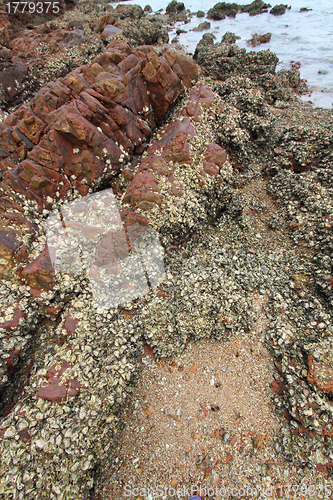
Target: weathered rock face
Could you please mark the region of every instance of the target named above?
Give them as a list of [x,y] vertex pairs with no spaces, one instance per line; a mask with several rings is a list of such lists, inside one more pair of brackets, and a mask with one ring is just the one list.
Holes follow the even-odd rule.
[[183,2],[177,2],[176,0],[172,0],[167,6],[166,9],[166,13],[168,14],[180,12],[185,10],[185,6]]
[[[89,64],[98,53],[102,51],[111,38],[123,28],[127,29],[126,34],[131,45],[163,43],[168,42],[168,33],[161,23],[149,22],[149,18],[141,19],[145,13],[139,5],[119,5],[115,8],[107,4],[86,1],[75,4],[67,3],[67,11],[73,9],[67,16],[68,21],[63,21],[61,15],[63,2],[61,2],[61,12],[54,21],[47,24],[42,24],[47,20],[39,15],[36,29],[29,31],[22,31],[28,23],[3,13],[0,28],[0,40],[3,46],[0,52],[0,106],[8,110],[8,105],[17,105],[25,99],[32,97],[36,91],[48,82],[64,76],[75,68],[85,64]],[[25,15],[25,21],[30,17]]]
[[266,3],[262,0],[255,0],[250,4],[242,6],[242,12],[248,12],[251,16],[260,14],[268,11],[268,9],[272,6],[268,3]]
[[[96,464],[106,456],[113,445],[119,407],[128,395],[137,370],[139,352],[143,339],[149,341],[159,356],[166,356],[185,346],[189,335],[196,339],[212,335],[222,339],[227,328],[251,328],[247,282],[230,279],[225,252],[211,253],[209,266],[201,256],[202,247],[197,246],[194,260],[191,245],[187,252],[188,274],[193,276],[192,282],[171,265],[162,289],[143,300],[133,300],[117,310],[96,309],[92,304],[89,280],[66,272],[54,275],[43,227],[44,220],[51,210],[61,214],[73,199],[76,204],[88,192],[111,186],[118,197],[120,217],[123,229],[103,235],[93,256],[93,280],[102,280],[104,270],[118,274],[117,260],[129,256],[129,234],[140,235],[150,225],[158,232],[168,259],[174,248],[185,252],[185,241],[193,239],[227,208],[229,214],[242,212],[238,191],[231,197],[232,187],[241,181],[246,165],[270,160],[280,169],[279,158],[295,162],[313,161],[303,155],[308,150],[326,168],[332,157],[330,128],[304,142],[304,131],[293,130],[294,142],[286,140],[291,126],[274,127],[276,114],[281,122],[284,115],[267,103],[287,94],[267,63],[268,73],[258,73],[259,60],[239,58],[237,67],[248,72],[248,77],[223,73],[223,64],[214,66],[225,81],[210,85],[201,81],[187,92],[183,101],[176,99],[198,74],[198,68],[189,60],[169,50],[159,54],[147,46],[133,49],[126,44],[111,43],[105,52],[88,65],[41,89],[34,99],[9,116],[0,128],[0,164],[3,175],[1,186],[0,249],[4,282],[0,288],[2,303],[0,324],[1,384],[4,393],[3,416],[0,427],[1,476],[0,492],[22,499],[77,498],[88,497]],[[292,325],[288,332],[284,320],[282,325],[273,325],[268,334],[277,359],[281,360],[281,374],[296,374],[292,387],[281,381],[273,383],[274,392],[281,394],[294,419],[304,427],[295,428],[295,440],[304,432],[317,434],[319,446],[326,446],[324,439],[332,435],[331,423],[323,425],[324,397],[318,398],[321,408],[319,412],[312,396],[315,390],[324,392],[331,384],[331,361],[322,342],[311,343],[307,358],[300,345],[291,345],[298,332]],[[327,246],[320,279],[331,301],[333,283],[330,265],[331,243],[324,231],[318,234]],[[307,391],[302,407],[293,403],[294,392]],[[308,189],[304,189],[302,200],[318,210],[314,197],[308,202]],[[322,173],[322,182],[331,188],[331,170]],[[300,179],[290,187],[300,195]],[[222,304],[228,296],[234,300],[233,307]],[[155,125],[163,122],[167,116],[167,122],[153,135]],[[320,423],[316,432],[312,426],[316,414]],[[299,297],[293,296],[289,304],[300,304]],[[271,295],[277,311],[283,306]],[[9,389],[15,381],[15,399]],[[272,144],[280,142],[281,148],[269,149]],[[176,101],[174,115],[167,115]],[[228,250],[234,254],[234,238]],[[297,281],[308,280],[299,274]],[[316,177],[309,184],[316,186]]]
[[[41,291],[53,289],[54,274],[45,240],[37,253],[31,254],[31,247],[42,229],[34,222],[34,213],[46,214],[60,204],[77,196],[84,196],[121,170],[128,156],[150,137],[154,128],[164,117],[180,91],[197,78],[198,70],[194,63],[167,50],[160,56],[148,46],[134,51],[127,45],[111,45],[107,50],[92,63],[68,74],[65,78],[49,84],[40,90],[32,101],[20,107],[0,125],[0,153],[3,178],[0,186],[1,224],[0,239],[1,277],[16,283],[25,283],[32,291],[32,301],[39,298]],[[7,332],[17,327],[19,340],[21,328],[27,328],[32,317],[16,311],[24,311],[24,306],[9,304],[13,311],[12,319],[3,322],[1,327]],[[120,211],[125,225],[136,221],[140,225],[145,218],[126,209]],[[8,370],[13,370],[15,355],[12,361],[3,364],[3,384],[8,380]],[[3,344],[3,349],[10,360],[13,346]],[[28,335],[25,343],[18,341],[20,352],[30,339]],[[57,312],[42,308],[44,314],[53,315]]]
[[[19,390],[11,406],[5,408],[6,418],[2,421],[0,446],[11,447],[18,431],[23,461],[32,445],[29,478],[21,492],[22,498],[32,498],[40,481],[46,484],[38,496],[45,498],[65,487],[70,494],[78,497],[89,488],[93,467],[108,451],[116,423],[115,411],[126,395],[128,382],[135,372],[142,326],[139,322],[133,331],[134,310],[102,315],[112,328],[98,328],[100,315],[90,304],[90,292],[84,293],[87,283],[65,272],[66,278],[55,276],[43,228],[38,226],[50,211],[68,205],[64,203],[103,186],[116,176],[125,180],[126,187],[119,212],[124,231],[115,238],[111,232],[104,234],[93,258],[97,271],[93,277],[97,282],[108,265],[116,275],[116,259],[108,261],[113,243],[115,258],[126,258],[128,251],[126,240],[129,235],[139,237],[149,224],[157,229],[166,250],[174,239],[199,232],[201,222],[209,222],[229,199],[233,173],[226,151],[215,141],[210,121],[219,97],[202,82],[191,90],[173,117],[147,145],[156,125],[161,122],[179,95],[198,76],[198,68],[192,61],[167,49],[159,55],[147,45],[133,51],[128,45],[112,44],[92,63],[41,89],[32,101],[22,106],[1,125],[2,209],[10,219],[11,227],[0,233],[1,251],[5,262],[3,273],[18,271],[10,280],[16,280],[24,292],[22,298],[13,303],[6,297],[7,314],[3,317],[0,333],[2,340],[2,386],[6,392],[13,373]],[[140,166],[124,161],[135,151],[144,152]],[[85,343],[84,355],[91,364],[88,371],[75,355]],[[81,313],[73,290],[84,295],[88,305]],[[45,331],[34,334],[30,326],[43,317]],[[16,429],[15,417],[18,413],[26,415],[25,428]],[[45,418],[36,426],[31,425],[33,415],[42,411]],[[1,477],[11,466],[11,457],[6,455]],[[28,354],[34,335],[38,336],[38,348]],[[56,420],[60,433],[52,436],[50,423]],[[76,460],[79,438],[82,445],[82,459]],[[22,371],[25,365],[29,366],[29,384]],[[66,473],[70,470],[76,470],[76,478],[73,482]],[[115,382],[116,371],[124,374],[123,381]],[[52,486],[44,481],[44,473],[52,479]],[[7,491],[16,491],[16,483],[11,483]],[[117,344],[126,338],[126,345],[118,349]],[[39,466],[43,477],[36,478]],[[89,348],[93,337],[94,353]],[[89,343],[82,340],[88,333]],[[62,410],[68,404],[69,412]]]
[[[5,29],[5,30],[0,36],[6,39],[14,38],[18,33],[27,27],[30,29],[35,28],[43,24],[52,21],[56,21],[61,16],[71,11],[75,6],[78,3],[77,0],[62,0],[54,9],[50,6],[52,8],[44,8],[42,12],[34,12],[34,14],[27,14],[27,7],[23,12],[23,6],[18,6],[17,10],[13,5],[9,6],[3,6],[4,8],[0,15],[0,30]],[[57,12],[57,6],[59,7],[59,11]]]
[[[91,187],[95,187],[119,170],[129,154],[150,136],[156,122],[160,122],[184,85],[188,86],[197,75],[197,68],[188,60],[182,60],[168,50],[160,59],[155,52],[143,47],[140,51],[132,52],[128,45],[109,47],[92,65],[71,73],[64,79],[43,88],[30,103],[21,107],[1,125],[1,168],[3,175],[1,186],[1,206],[3,211],[13,210],[12,219],[18,229],[23,224],[27,229],[31,223],[19,214],[22,210],[24,200],[29,200],[37,211],[50,210],[59,202],[70,199],[72,192],[82,196],[86,195]],[[49,288],[52,284],[52,274],[46,253],[24,268],[22,263],[27,257],[27,250],[23,240],[24,235],[30,242],[35,237],[33,232],[2,232],[2,256],[8,264],[3,265],[2,275],[7,276],[14,261],[21,263],[20,274],[33,288]]]
[[116,9],[114,10],[114,14],[118,19],[122,19],[131,18],[136,20],[141,18],[144,14],[144,12],[142,8],[138,5],[127,5],[121,4],[123,5],[117,5]]
[[[126,155],[150,136],[155,123],[161,120],[183,85],[188,85],[198,75],[195,65],[189,61],[185,63],[168,51],[160,59],[155,52],[147,48],[132,52],[128,45],[109,48],[88,67],[72,72],[65,78],[42,89],[29,104],[21,107],[1,125],[1,169],[3,173],[2,193],[14,192],[37,203],[39,210],[50,209],[54,199],[65,200],[72,186],[83,196],[91,186],[95,185],[120,168]],[[12,208],[18,208],[12,198]],[[8,195],[3,203],[10,203]]]
[[166,12],[169,16],[169,21],[170,23],[179,22],[188,22],[188,19],[186,13],[185,6],[183,2],[177,2],[176,0],[172,0],[167,6],[166,8]]
[[98,53],[102,50],[103,46],[101,39],[93,35],[86,35],[83,27],[68,27],[68,29],[58,29],[54,26],[46,28],[43,26],[27,34],[22,34],[7,43],[7,51],[0,60],[0,105],[8,110],[8,105],[15,104],[32,95],[36,90],[50,80],[59,78],[78,66],[89,62]]
[[116,27],[111,24],[106,24],[101,34],[102,39],[107,40],[108,40],[117,34],[121,32],[121,29]]
[[[168,248],[173,240],[183,239],[196,231],[200,231],[199,227],[216,218],[223,209],[230,196],[230,167],[225,150],[215,143],[214,136],[209,120],[217,101],[217,97],[206,84],[198,84],[191,92],[183,105],[177,118],[164,127],[148,148],[141,163],[124,196],[123,202],[128,203],[133,210],[142,210],[159,232],[163,246]],[[200,124],[198,131],[196,124]]]
[[[226,32],[223,36],[221,42],[223,43],[232,44],[236,43],[236,40],[241,38],[240,36],[236,36],[234,33],[230,32]],[[200,42],[200,43],[203,42],[203,38]],[[208,43],[208,40],[207,41]]]
[[235,3],[231,3],[219,2],[212,8],[208,10],[207,17],[208,19],[217,20],[221,20],[225,19],[226,16],[235,17],[237,13],[238,9],[239,6]]

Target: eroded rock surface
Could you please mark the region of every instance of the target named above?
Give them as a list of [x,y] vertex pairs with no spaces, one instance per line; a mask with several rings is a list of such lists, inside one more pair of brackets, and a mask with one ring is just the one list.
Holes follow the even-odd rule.
[[[22,457],[34,443],[28,476],[20,475],[21,497],[28,498],[38,489],[41,498],[49,498],[65,488],[69,495],[75,495],[92,485],[89,475],[101,451],[105,453],[108,449],[90,440],[92,429],[88,433],[82,428],[87,444],[91,441],[91,452],[84,454],[84,464],[73,462],[68,452],[74,437],[79,435],[78,429],[70,432],[74,420],[61,407],[60,412],[65,419],[60,426],[66,435],[50,441],[45,439],[50,421],[43,417],[43,422],[33,417],[38,407],[46,416],[45,409],[49,408],[51,421],[59,412],[58,405],[82,396],[86,402],[85,390],[96,385],[89,382],[93,372],[84,380],[73,360],[71,343],[66,342],[67,337],[81,336],[80,325],[92,325],[91,319],[87,321],[87,312],[77,314],[65,305],[69,299],[73,303],[76,278],[69,274],[65,295],[61,275],[55,274],[46,239],[43,219],[59,206],[79,196],[83,196],[117,176],[137,148],[143,148],[180,93],[197,78],[198,70],[193,62],[169,50],[159,55],[147,45],[133,51],[128,45],[112,45],[89,66],[84,66],[40,90],[32,101],[20,107],[1,124],[1,168],[3,175],[1,186],[2,221],[1,244],[4,308],[1,326],[2,352],[1,382],[5,397],[2,410],[9,420],[2,423],[1,434],[5,447],[14,436],[16,415],[27,415],[26,425],[16,430],[22,432],[22,443],[27,448]],[[136,238],[140,229],[147,226],[148,219],[124,206],[119,213],[127,233],[135,227]],[[36,472],[40,459],[44,464],[45,451],[50,460],[44,470],[45,474],[60,474],[59,479],[46,488],[44,478],[37,479]],[[109,441],[117,398],[112,397],[112,375],[104,400],[114,408],[108,418],[111,427],[105,434]],[[105,366],[105,358],[111,355],[109,340],[110,331],[106,328],[103,341],[106,351],[99,361]],[[140,344],[138,331],[128,355],[133,362]],[[7,475],[11,468],[9,456],[4,460],[1,474]],[[60,358],[54,358],[53,342],[64,349]],[[67,472],[78,468],[82,471],[73,483]],[[178,144],[176,140],[168,161],[177,158]],[[6,486],[6,492],[15,492],[17,481],[12,475],[12,486]],[[42,338],[48,331],[55,340],[43,342]],[[95,262],[103,258],[102,246],[97,252]],[[122,247],[116,244],[118,257],[124,258]],[[54,329],[54,320],[60,321],[58,335]],[[96,422],[95,435],[102,420],[94,418]],[[102,421],[107,418],[103,402]],[[51,448],[55,450],[59,459],[54,460]],[[91,310],[92,316],[99,317],[95,308]],[[44,321],[44,334],[38,327]],[[126,395],[121,392],[119,402]],[[104,375],[102,385],[106,387]]]
[[[290,424],[283,427],[275,448],[286,458],[330,474],[332,459],[331,360],[330,355],[332,288],[332,115],[327,111],[314,111],[292,99],[301,82],[297,71],[275,73],[277,58],[271,52],[247,53],[234,46],[235,37],[228,33],[221,44],[214,45],[214,35],[205,35],[196,52],[204,73],[219,79],[214,83],[204,79],[193,85],[200,71],[194,62],[173,50],[154,51],[150,46],[133,47],[115,40],[90,63],[43,87],[30,102],[23,104],[0,125],[0,164],[2,175],[0,203],[1,305],[1,388],[3,392],[0,434],[2,492],[13,498],[81,498],[91,493],[97,464],[107,456],[117,433],[119,412],[139,373],[138,361],[144,342],[152,346],[156,356],[169,356],[182,351],[189,340],[211,336],[223,341],[230,332],[249,332],[257,318],[252,302],[253,294],[260,293],[267,317],[266,339],[280,373],[272,384],[278,416],[287,414]],[[51,213],[63,214],[69,205],[80,213],[80,202],[88,194],[113,188],[122,227],[116,239],[109,230],[93,248],[94,276],[55,269],[48,249],[46,224]],[[94,303],[90,278],[103,281],[103,272],[118,272],[119,259],[129,257],[129,233],[141,234],[148,226],[155,231],[164,250],[165,278],[156,291],[150,282],[146,295],[109,309]],[[255,185],[251,197],[243,197],[243,185],[261,180],[267,176],[264,201],[257,201]],[[122,29],[124,10],[136,22],[142,19],[141,10],[124,5],[112,11]],[[82,227],[79,220],[70,221],[75,235],[85,231],[93,241],[98,224]],[[107,16],[97,25],[100,32],[115,21]],[[289,237],[281,253],[281,241],[285,232]]]

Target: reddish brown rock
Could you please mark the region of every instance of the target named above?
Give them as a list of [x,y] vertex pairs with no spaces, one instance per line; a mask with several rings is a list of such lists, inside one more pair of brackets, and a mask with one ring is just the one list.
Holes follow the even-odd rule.
[[28,428],[26,428],[18,432],[19,437],[21,441],[27,442],[31,441],[31,436],[29,432]]
[[69,315],[67,315],[67,316],[64,323],[64,327],[67,331],[69,333],[74,333],[79,323],[79,320]]
[[24,311],[23,312],[17,304],[12,319],[8,321],[2,322],[0,324],[0,328],[2,328],[10,331],[12,329],[16,328],[19,324],[21,319],[27,317],[27,315]]
[[108,40],[116,35],[116,34],[121,32],[121,29],[117,27],[110,24],[106,24],[101,34],[101,36],[104,40]]
[[[170,184],[171,192],[175,195],[180,194],[182,189],[169,168],[169,162],[177,162],[180,164],[187,163],[191,165],[192,161],[189,150],[188,137],[192,137],[197,134],[189,119],[184,118],[182,121],[177,120],[166,126],[160,139],[154,140],[147,152],[148,154],[141,164],[130,185],[123,199],[124,203],[129,203],[134,209],[139,208],[146,210],[150,209],[154,204],[160,206],[163,201],[157,179],[154,174],[165,176]],[[158,150],[159,154],[155,154]]]
[[73,67],[92,57],[102,49],[102,42],[99,36],[86,35],[81,22],[76,24],[68,25],[66,29],[56,29],[54,24],[48,27],[40,27],[30,32],[18,33],[8,42],[9,52],[4,63],[0,63],[0,104],[5,105],[10,102],[17,103],[33,93],[40,85],[41,75],[43,81],[55,79],[65,72],[67,67]]
[[221,166],[224,164],[227,159],[227,154],[225,149],[214,143],[215,144],[210,144],[206,147],[205,156],[205,160],[210,163],[212,163],[216,165]]
[[318,345],[313,353],[310,352],[308,356],[308,372],[307,379],[309,383],[317,387],[319,390],[330,393],[333,393],[333,357],[331,348],[329,349],[323,348],[322,346]]
[[[64,200],[71,188],[67,178],[74,176],[74,184],[81,195],[85,195],[90,185],[112,172],[121,168],[123,153],[120,146],[129,153],[151,135],[155,122],[161,120],[182,87],[182,74],[195,73],[193,63],[185,57],[180,68],[175,57],[169,50],[160,57],[150,48],[143,47],[133,52],[127,44],[110,45],[105,53],[95,59],[91,67],[73,71],[63,79],[40,90],[31,102],[22,106],[0,126],[0,167],[4,173],[2,190],[17,193],[37,202],[40,209],[51,209],[50,199]],[[186,144],[181,144],[181,137],[178,144],[174,143],[169,152],[169,160],[188,161],[189,155]],[[10,195],[6,197],[6,206],[14,207],[14,201]],[[155,116],[147,112],[152,105]],[[186,84],[189,77],[185,76]]]
[[[188,137],[192,137],[196,136],[196,131],[190,120],[185,118],[181,121],[177,120],[166,127],[162,137],[156,145],[156,149],[163,148],[163,155],[167,161],[176,162],[180,164],[185,163],[192,163],[192,161],[189,150]],[[154,151],[154,148],[151,148],[151,155]]]
[[97,22],[96,28],[96,32],[102,32],[105,26],[107,25],[111,25],[114,23],[115,19],[115,18],[112,14],[108,13],[100,17]]
[[60,402],[67,397],[67,387],[64,385],[60,385],[61,377],[65,371],[70,365],[66,362],[64,362],[60,370],[56,370],[56,364],[47,372],[46,377],[48,380],[41,385],[38,391],[37,397],[49,400],[53,402]]
[[[93,188],[111,179],[126,160],[126,154],[147,143],[157,122],[161,121],[181,90],[198,74],[195,64],[188,58],[181,59],[169,50],[158,56],[152,48],[143,46],[133,51],[128,45],[111,42],[106,51],[95,59],[92,64],[73,71],[65,77],[42,88],[31,101],[21,106],[0,125],[0,166],[4,177],[0,185],[0,210],[3,210],[4,226],[9,220],[15,231],[0,233],[0,255],[9,263],[2,276],[13,279],[11,271],[19,263],[17,280],[30,286],[31,295],[38,301],[41,297],[39,291],[52,289],[55,274],[47,247],[32,261],[28,263],[31,244],[40,229],[22,215],[25,199],[36,202],[36,211],[53,210],[55,203],[63,201],[75,189],[83,197]],[[165,174],[172,194],[177,197],[182,191],[182,187],[168,167],[169,162],[192,163],[187,138],[197,133],[187,118],[167,126],[161,140],[154,142],[146,159],[133,179],[127,196],[132,208],[148,209],[155,205],[160,207],[163,200],[155,175]],[[117,234],[105,234],[96,253],[96,258],[116,272],[119,259],[125,258],[128,252],[128,243],[141,235],[149,220],[124,207],[120,212],[125,229]],[[64,390],[55,373],[47,385],[41,388],[40,397],[50,395],[58,400],[63,398]],[[41,313],[54,320],[59,316],[62,307],[40,304]],[[32,50],[34,42],[28,36],[27,45],[24,49],[17,40],[13,46],[14,54],[21,50]],[[8,329],[17,327],[22,313],[17,312],[12,321],[1,326]],[[70,333],[77,326],[68,317],[63,327]],[[78,388],[74,382],[67,386],[72,395]],[[159,158],[154,152],[160,147],[164,154]],[[73,25],[68,40],[73,40],[73,33],[77,28]],[[114,248],[114,259],[110,259],[110,247]],[[22,237],[27,234],[29,238],[22,245]],[[49,40],[57,40],[54,32]]]
[[181,114],[184,116],[188,116],[197,121],[198,117],[202,114],[202,109],[211,107],[216,97],[209,87],[204,84],[199,84],[190,92],[189,97],[189,102],[183,110]]
[[208,145],[204,154],[203,168],[200,168],[200,179],[199,177],[200,186],[205,186],[207,178],[212,177],[217,178],[219,173],[219,167],[223,165],[227,159],[227,155],[226,151],[217,144],[213,143]]
[[181,80],[187,88],[191,83],[191,81],[198,77],[198,68],[195,63],[186,58],[179,57],[177,53],[167,49],[160,61],[157,62],[156,54],[152,55],[148,54],[148,62],[143,69],[143,76],[146,81],[146,85],[150,93],[150,99],[157,121],[161,120],[170,104],[176,96],[181,86]]
[[55,364],[50,369],[46,374],[47,381],[43,382],[39,388],[37,397],[42,399],[46,399],[50,401],[59,403],[67,398],[67,396],[73,396],[77,395],[80,389],[86,387],[76,380],[70,379],[61,383],[62,377],[66,370],[70,367],[69,363],[65,361],[62,366],[58,371]]
[[20,271],[20,274],[28,284],[32,287],[36,289],[48,289],[52,288],[54,276],[55,276],[54,269],[51,262],[47,245],[37,258]]
[[19,244],[17,236],[15,232],[11,231],[2,231],[0,234],[0,258],[5,260],[8,264],[13,264],[13,255]]
[[[173,57],[174,55],[175,61],[173,68],[174,70],[181,79],[186,87],[190,87],[190,85],[196,81],[200,73],[200,69],[198,65],[192,60],[186,59],[183,55],[178,52],[173,52]],[[171,52],[167,51],[167,55]]]
[[[202,113],[202,109],[210,106],[216,98],[215,94],[206,86],[199,83],[190,94],[190,103],[179,113],[185,118],[176,119],[161,130],[159,138],[154,140],[149,147],[146,155],[130,184],[123,199],[123,203],[127,203],[135,209],[148,210],[155,205],[161,208],[164,198],[161,193],[158,180],[160,176],[164,176],[170,185],[169,194],[176,197],[182,194],[183,188],[173,173],[173,164],[184,165],[191,165],[193,161],[190,152],[189,139],[198,135],[192,122]],[[198,178],[200,187],[207,186],[208,178],[218,179],[219,169],[225,162],[227,158],[226,151],[217,144],[208,144],[204,152],[202,164],[199,168]],[[154,58],[150,58],[151,67],[158,67],[159,61]],[[188,105],[193,106],[192,112]],[[207,138],[211,137],[207,131]],[[221,183],[221,180],[217,180],[217,184]]]
[[61,306],[56,307],[52,306],[42,306],[42,310],[46,315],[46,316],[52,320],[54,320],[58,318],[61,312],[62,308]]
[[22,61],[18,61],[20,62],[9,64],[11,63],[6,64],[5,68],[0,71],[0,86],[2,101],[4,102],[6,98],[9,101],[18,95],[20,91],[20,89],[28,74],[28,66]]

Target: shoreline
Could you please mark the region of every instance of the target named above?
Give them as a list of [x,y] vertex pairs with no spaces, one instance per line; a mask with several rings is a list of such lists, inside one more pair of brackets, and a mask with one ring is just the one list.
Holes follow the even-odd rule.
[[[276,73],[277,56],[269,51],[247,52],[236,46],[233,33],[226,33],[221,44],[205,35],[197,48],[196,61],[166,42],[165,25],[149,22],[133,4],[102,14],[81,3],[62,20],[71,41],[81,36],[75,51],[84,61],[54,81],[46,82],[29,102],[21,93],[16,95],[18,107],[0,123],[1,207],[1,357],[2,416],[0,422],[0,492],[7,498],[89,498],[97,488],[95,484],[122,424],[122,410],[132,396],[141,374],[141,357],[147,344],[157,359],[178,357],[190,343],[211,338],[222,343],[235,334],[251,335],[259,317],[250,295],[257,292],[267,300],[264,342],[274,361],[274,408],[282,422],[275,448],[279,456],[310,474],[315,470],[331,484],[333,449],[331,434],[333,378],[331,307],[333,303],[332,246],[333,111],[313,107],[293,97],[305,89],[297,69]],[[92,276],[84,267],[77,272],[55,272],[46,246],[45,223],[49,215],[74,207],[81,198],[95,193],[97,202],[108,188],[113,195],[117,209],[118,238],[110,248],[109,232],[92,247],[93,235],[80,251],[90,253],[97,271]],[[114,309],[95,302],[92,278],[103,292],[128,251],[127,244],[137,246],[148,227],[156,232],[164,252],[164,275],[156,277],[151,269],[147,294],[140,298],[131,297]],[[103,33],[107,25],[123,30],[106,40],[99,34],[90,46],[94,22],[96,33]],[[95,227],[99,225],[87,210],[81,223]],[[39,35],[54,36],[61,27]],[[247,192],[247,187],[258,182],[261,187]],[[289,241],[287,250],[282,251],[284,236]],[[98,217],[111,218],[107,210]],[[116,265],[108,268],[108,258]]]

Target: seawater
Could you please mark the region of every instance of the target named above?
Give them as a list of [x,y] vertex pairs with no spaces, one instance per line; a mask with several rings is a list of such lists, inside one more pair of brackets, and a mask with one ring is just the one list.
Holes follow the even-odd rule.
[[[309,86],[313,91],[310,96],[302,96],[302,99],[313,102],[314,106],[333,109],[333,0],[296,0],[272,2],[266,1],[273,6],[282,3],[288,3],[291,7],[284,15],[278,16],[266,13],[255,16],[250,16],[246,13],[239,14],[234,18],[229,18],[219,21],[210,20],[211,28],[202,32],[196,32],[190,31],[206,19],[193,16],[188,24],[176,23],[173,30],[169,32],[170,42],[174,36],[177,28],[182,28],[188,32],[179,36],[179,43],[184,46],[187,52],[193,54],[196,46],[205,32],[212,32],[216,37],[216,41],[220,41],[225,32],[230,31],[241,37],[236,43],[243,48],[256,51],[268,49],[277,54],[279,61],[277,70],[284,68],[291,68],[291,61],[299,61],[301,65],[300,71],[301,77],[306,79]],[[206,12],[218,2],[212,0],[183,0],[187,9],[194,13],[200,10]],[[137,4],[143,7],[149,3],[154,12],[167,8],[168,1],[158,0],[130,0],[122,3],[130,3]],[[272,33],[271,41],[254,48],[248,46],[246,41],[250,39],[253,33],[263,34],[268,32]],[[237,0],[238,4],[249,4],[250,0]],[[306,12],[300,12],[301,6],[313,10]]]

